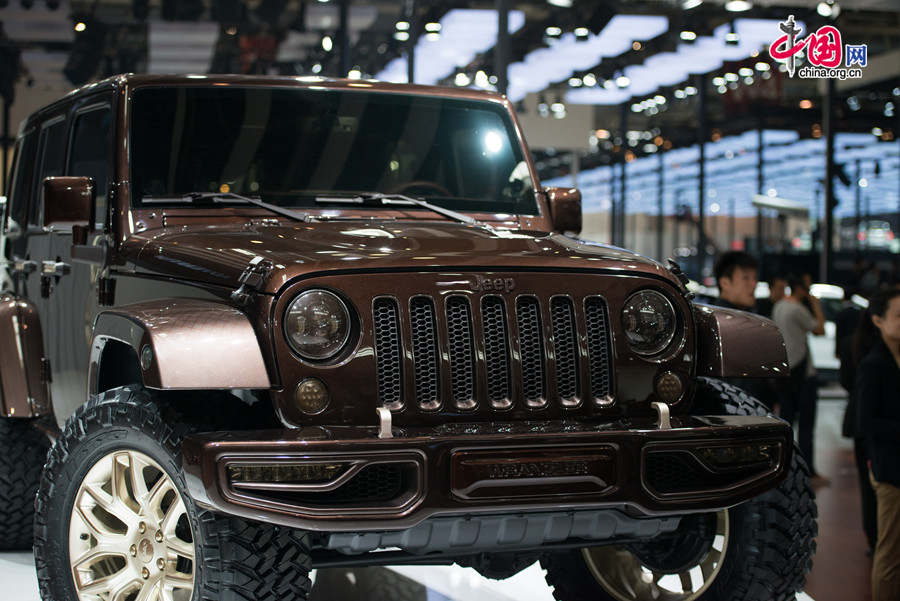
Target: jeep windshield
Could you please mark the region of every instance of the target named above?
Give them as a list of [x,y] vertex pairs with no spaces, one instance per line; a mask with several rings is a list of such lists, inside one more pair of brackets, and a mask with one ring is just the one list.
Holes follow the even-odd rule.
[[495,102],[380,92],[289,88],[183,87],[136,89],[132,101],[131,152],[132,197],[135,206],[164,204],[168,198],[176,206],[190,193],[227,192],[256,197],[275,206],[298,208],[328,208],[327,198],[377,193],[410,195],[454,211],[535,215],[538,211],[531,177],[508,112]]

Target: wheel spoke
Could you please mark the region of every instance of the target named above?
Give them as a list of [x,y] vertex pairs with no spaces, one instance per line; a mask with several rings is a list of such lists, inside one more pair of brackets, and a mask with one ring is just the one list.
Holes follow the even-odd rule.
[[193,561],[195,556],[194,545],[190,543],[173,536],[166,539],[166,545],[169,552],[173,554]]
[[170,505],[161,521],[161,529],[165,536],[175,538],[175,530],[180,516],[186,513],[184,505],[180,497],[178,497],[176,501]]
[[148,513],[155,516],[157,519],[161,519],[165,516],[160,505],[168,492],[174,489],[174,485],[168,477],[162,476],[148,493],[146,506]]
[[130,569],[126,567],[113,574],[100,578],[87,584],[77,587],[79,595],[96,595],[105,594],[111,599],[140,585],[140,579],[135,576]]
[[105,544],[101,543],[87,550],[77,558],[71,562],[74,569],[78,570],[90,568],[91,564],[104,557],[125,557],[119,545]]
[[134,601],[159,601],[161,589],[161,580],[157,580],[152,583],[145,583],[140,591]]
[[139,506],[143,507],[147,499],[149,492],[144,475],[144,468],[149,466],[135,453],[129,453],[130,468],[129,469],[129,475],[131,486],[135,499]]
[[167,567],[164,577],[164,582],[163,587],[171,589],[190,589],[193,585],[193,575],[171,569]]
[[109,495],[98,485],[86,483],[83,490],[90,497],[104,510],[115,517],[127,527],[131,527],[137,516],[133,511],[122,502],[114,497]]

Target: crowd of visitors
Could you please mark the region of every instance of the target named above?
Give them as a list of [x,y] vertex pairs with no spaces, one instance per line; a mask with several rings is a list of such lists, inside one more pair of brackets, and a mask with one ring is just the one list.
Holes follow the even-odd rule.
[[[844,435],[853,439],[861,494],[863,528],[873,556],[872,584],[873,601],[900,601],[900,285],[887,283],[892,278],[882,278],[876,269],[859,264],[859,278],[845,287],[844,302],[835,317],[835,354],[840,361],[840,384],[848,391],[848,403],[842,429]],[[720,295],[713,303],[723,307],[755,312],[772,319],[778,326],[784,338],[790,371],[789,378],[778,380],[741,380],[733,382],[758,398],[792,425],[796,425],[799,451],[811,470],[814,487],[827,485],[828,481],[817,474],[814,467],[814,431],[819,383],[808,343],[808,335],[825,335],[825,316],[819,300],[810,293],[812,282],[810,275],[777,275],[769,280],[769,298],[755,299],[759,261],[740,250],[721,254],[714,269]],[[868,298],[868,308],[864,310],[849,299],[858,293]]]

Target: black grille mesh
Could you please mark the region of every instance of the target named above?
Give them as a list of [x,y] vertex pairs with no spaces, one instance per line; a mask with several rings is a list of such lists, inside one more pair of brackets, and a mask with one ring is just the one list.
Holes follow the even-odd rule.
[[380,403],[385,406],[398,407],[402,401],[401,346],[398,308],[396,302],[389,298],[377,298],[374,303],[373,312],[377,374],[378,396]]
[[394,500],[409,487],[409,469],[401,464],[372,464],[364,467],[352,478],[337,488],[329,491],[317,492],[295,491],[277,491],[253,492],[254,496],[267,497],[281,502],[314,505],[338,506],[343,505],[357,505],[363,503],[383,503]]
[[463,297],[456,296],[448,299],[446,307],[447,326],[448,330],[451,385],[451,393],[454,403],[461,408],[473,408],[475,392],[474,387],[474,378],[475,368],[473,346],[472,321],[471,311],[467,300]]
[[718,489],[734,485],[748,478],[770,470],[768,465],[761,466],[757,465],[715,474],[707,469],[691,453],[674,451],[672,452],[655,452],[647,454],[645,467],[647,483],[658,493],[680,493]]
[[551,301],[551,323],[553,332],[554,346],[556,361],[556,372],[557,388],[560,399],[565,400],[574,399],[578,393],[577,334],[574,315],[574,308],[571,299],[563,297],[554,297]]
[[505,309],[503,301],[499,297],[489,296],[482,299],[482,311],[488,395],[490,402],[501,403],[510,398],[509,375],[509,352]]
[[585,316],[588,342],[591,385],[591,393],[594,398],[601,398],[612,393],[610,362],[610,347],[608,322],[605,302],[600,297],[589,297],[585,304]]
[[420,296],[413,298],[410,304],[410,318],[412,333],[413,356],[415,373],[416,400],[420,407],[427,409],[436,409],[440,404],[439,391],[439,374],[434,306],[430,298]]
[[540,317],[540,309],[537,299],[526,297],[518,299],[516,313],[522,365],[523,391],[525,400],[531,404],[538,404],[545,400],[543,367],[544,363],[544,354],[543,335]]

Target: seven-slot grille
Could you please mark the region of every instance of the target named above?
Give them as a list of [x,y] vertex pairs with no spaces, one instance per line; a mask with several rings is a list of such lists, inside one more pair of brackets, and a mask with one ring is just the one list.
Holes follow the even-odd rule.
[[[587,398],[604,407],[612,393],[612,358],[606,303],[598,296],[585,297],[582,313],[569,296],[555,296],[548,301],[525,295],[513,300],[494,295],[475,297],[453,295],[437,301],[430,296],[418,295],[409,299],[405,308],[394,297],[377,297],[373,304],[374,341],[379,402],[393,411],[410,404],[423,411],[452,410],[475,410],[482,402],[494,410],[511,409],[519,402],[530,409],[542,409],[552,402],[566,408],[580,407]],[[409,387],[404,388],[404,369],[412,370]],[[579,334],[577,319],[584,319],[583,336]],[[555,373],[555,386],[550,386],[547,379]]]

